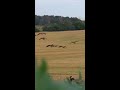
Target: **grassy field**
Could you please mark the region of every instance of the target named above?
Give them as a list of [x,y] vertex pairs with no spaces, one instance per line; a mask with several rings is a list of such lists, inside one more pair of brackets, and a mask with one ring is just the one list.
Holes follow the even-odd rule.
[[[44,58],[45,58],[48,64],[48,71],[55,81],[56,80],[62,80],[71,75],[76,78],[78,78],[79,72],[79,70],[81,70],[83,79],[85,80],[85,30],[79,30],[77,31],[70,31],[52,32],[43,32],[47,34],[45,35],[41,35],[35,36],[35,54],[37,65],[40,65],[41,59]],[[50,44],[51,44],[57,45],[66,46],[66,48],[50,47],[45,47]],[[38,40],[43,37],[47,38],[44,40]],[[70,43],[74,41],[79,41],[75,43],[77,44],[72,43]],[[36,35],[39,33],[35,33]]]

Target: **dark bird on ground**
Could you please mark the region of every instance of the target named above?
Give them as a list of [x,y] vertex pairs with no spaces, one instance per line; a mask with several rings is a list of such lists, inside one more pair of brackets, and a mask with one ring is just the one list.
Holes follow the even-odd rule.
[[75,43],[79,41],[74,41],[70,43],[77,44]]
[[70,77],[70,81],[76,80],[74,78],[73,79],[71,75]]
[[66,48],[66,46],[63,46],[63,48]]
[[50,45],[45,46],[48,47],[52,45]]
[[59,46],[59,48],[62,47],[64,46]]
[[39,40],[43,39],[43,40],[47,39],[43,37],[44,38],[40,38]]
[[70,76],[70,81],[73,81],[73,79],[75,83],[80,84],[84,83],[84,81],[79,79],[72,78],[72,76]]

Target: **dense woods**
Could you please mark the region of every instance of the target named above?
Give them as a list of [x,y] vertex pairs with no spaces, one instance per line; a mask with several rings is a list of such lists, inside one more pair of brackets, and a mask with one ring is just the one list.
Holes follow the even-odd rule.
[[[35,27],[35,31],[60,31],[75,30],[81,30],[85,29],[85,21],[83,21],[75,17],[69,17],[55,16],[47,16],[49,15],[39,16],[35,15],[35,25],[40,27],[38,28],[39,27]],[[41,29],[43,30],[39,30],[39,28]]]

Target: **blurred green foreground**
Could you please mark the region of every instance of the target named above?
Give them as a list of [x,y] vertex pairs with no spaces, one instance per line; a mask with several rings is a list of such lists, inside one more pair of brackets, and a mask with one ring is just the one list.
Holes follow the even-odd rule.
[[47,72],[47,68],[48,70],[47,65],[47,64],[43,58],[42,63],[40,66],[41,67],[37,67],[35,64],[35,90],[85,90],[85,84],[83,83],[78,84],[74,82],[70,82],[70,80],[66,78],[66,80],[64,81],[58,81],[60,82],[56,81],[53,81],[49,74]]

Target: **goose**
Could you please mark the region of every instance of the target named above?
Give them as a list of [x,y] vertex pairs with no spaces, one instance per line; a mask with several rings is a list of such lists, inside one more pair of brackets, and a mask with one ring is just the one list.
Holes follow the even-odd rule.
[[72,76],[70,76],[70,81],[72,82],[74,79],[74,82],[78,84],[82,84],[83,82],[83,80],[72,78]]
[[76,80],[74,78],[73,79],[71,75],[70,77],[70,81]]

